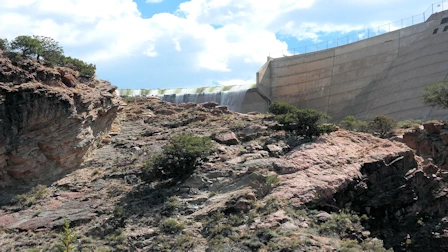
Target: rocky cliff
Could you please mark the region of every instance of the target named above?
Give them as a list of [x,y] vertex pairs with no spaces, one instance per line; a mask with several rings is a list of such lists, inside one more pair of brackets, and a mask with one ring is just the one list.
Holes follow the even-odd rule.
[[10,197],[12,192],[30,188],[38,183],[49,184],[80,165],[86,155],[110,128],[112,121],[116,118],[118,107],[118,100],[114,94],[116,87],[107,82],[95,79],[88,79],[80,77],[78,72],[69,68],[47,66],[33,59],[22,59],[13,53],[4,53],[0,51],[0,202],[6,202]]

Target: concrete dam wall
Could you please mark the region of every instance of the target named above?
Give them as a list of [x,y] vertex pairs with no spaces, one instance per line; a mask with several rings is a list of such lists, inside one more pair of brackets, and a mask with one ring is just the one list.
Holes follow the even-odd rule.
[[269,60],[257,73],[257,90],[272,102],[281,101],[290,103],[300,108],[311,108],[327,113],[332,117],[331,121],[337,122],[349,115],[353,115],[358,119],[370,119],[379,114],[383,114],[399,120],[403,120],[412,118],[425,120],[438,119],[448,119],[448,110],[435,109],[422,104],[420,98],[425,86],[442,81],[448,77],[448,10],[432,15],[426,22],[346,45],[312,53]]

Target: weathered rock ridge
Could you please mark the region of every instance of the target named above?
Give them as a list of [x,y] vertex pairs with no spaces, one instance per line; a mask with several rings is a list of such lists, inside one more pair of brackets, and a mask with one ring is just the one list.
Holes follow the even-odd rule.
[[[279,129],[272,115],[235,113],[214,103],[196,104],[170,104],[153,97],[129,100],[115,122],[120,126],[120,130],[102,138],[100,146],[82,163],[80,168],[53,182],[50,186],[29,191],[21,195],[18,202],[3,206],[0,210],[0,246],[7,251],[25,251],[32,248],[53,252],[60,236],[59,228],[64,218],[70,220],[80,238],[73,243],[78,250],[93,251],[375,251],[385,251],[384,247],[402,251],[445,251],[448,237],[448,215],[447,178],[443,167],[415,155],[414,151],[401,142],[381,139],[369,134],[339,130],[319,137],[310,142]],[[160,152],[171,137],[184,132],[209,137],[215,141],[215,149],[186,181],[172,185],[163,181],[145,182],[141,180],[141,169],[152,156]]]
[[32,59],[28,59],[12,61],[3,55],[0,50],[0,202],[8,198],[9,189],[28,188],[38,183],[50,183],[63,174],[79,166],[84,157],[105,132],[109,130],[112,122],[116,117],[119,103],[114,94],[116,87],[107,82],[95,79],[81,79],[78,72],[68,68],[54,67],[48,67]]

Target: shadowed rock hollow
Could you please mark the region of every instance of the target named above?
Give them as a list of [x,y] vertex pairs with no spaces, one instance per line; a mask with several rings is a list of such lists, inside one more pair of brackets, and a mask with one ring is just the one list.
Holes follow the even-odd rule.
[[0,203],[8,200],[11,192],[23,190],[39,183],[48,184],[80,165],[86,155],[109,129],[117,114],[118,106],[118,99],[114,94],[116,87],[105,81],[80,77],[78,72],[68,68],[56,67],[48,67],[32,59],[16,60],[12,61],[0,52]]

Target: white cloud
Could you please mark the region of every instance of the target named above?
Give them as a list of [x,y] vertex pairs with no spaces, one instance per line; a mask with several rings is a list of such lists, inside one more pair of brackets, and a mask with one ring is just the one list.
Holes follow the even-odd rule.
[[[20,0],[0,0],[0,35],[11,39],[19,35],[38,35],[51,36],[61,43],[67,53],[75,53],[71,55],[98,64],[120,64],[125,59],[144,56],[150,62],[167,58],[172,62],[181,62],[197,74],[204,70],[207,74],[218,73],[229,77],[203,77],[208,80],[221,79],[220,83],[249,82],[249,73],[255,77],[255,70],[265,62],[270,51],[278,51],[287,55],[288,45],[276,36],[294,37],[298,40],[310,40],[320,43],[322,34],[333,33],[347,33],[366,26],[386,24],[390,21],[388,11],[392,12],[398,19],[403,18],[405,9],[399,6],[409,6],[409,2],[404,0],[389,1],[383,0],[376,1],[335,0],[330,3],[323,0],[286,0],[270,1],[248,0],[190,0],[180,4],[175,14],[161,13],[154,15],[150,18],[143,18],[137,8],[137,4],[131,0]],[[157,3],[163,0],[146,0],[147,3]],[[169,69],[172,65],[163,65],[160,67]],[[427,4],[419,4],[424,5],[417,13],[425,9]],[[391,25],[392,29],[396,29],[397,25]],[[364,34],[357,34],[361,39]]]

